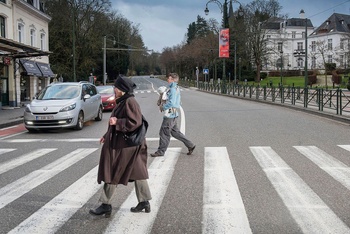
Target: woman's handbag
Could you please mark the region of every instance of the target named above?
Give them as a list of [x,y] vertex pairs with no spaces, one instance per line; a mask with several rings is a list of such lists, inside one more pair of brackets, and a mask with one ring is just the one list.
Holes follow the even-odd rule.
[[141,145],[143,141],[145,138],[148,127],[148,123],[144,116],[142,115],[142,125],[132,132],[125,133],[124,132],[123,137],[126,142],[128,146],[136,146]]

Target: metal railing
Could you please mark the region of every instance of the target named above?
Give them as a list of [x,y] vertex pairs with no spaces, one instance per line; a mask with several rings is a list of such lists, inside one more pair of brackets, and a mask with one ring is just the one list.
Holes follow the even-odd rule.
[[345,89],[335,88],[337,89],[311,88],[305,88],[290,86],[287,87],[281,86],[276,87],[272,86],[265,86],[241,85],[239,84],[235,85],[231,83],[226,85],[220,84],[212,84],[201,82],[198,87],[201,90],[208,92],[217,93],[244,98],[253,99],[270,102],[279,103],[286,105],[292,105],[330,113],[332,114],[350,117],[350,91]]

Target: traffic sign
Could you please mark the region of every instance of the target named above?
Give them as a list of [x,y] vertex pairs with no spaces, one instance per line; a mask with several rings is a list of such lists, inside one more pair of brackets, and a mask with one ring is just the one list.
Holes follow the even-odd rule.
[[203,69],[203,74],[209,74],[209,69]]

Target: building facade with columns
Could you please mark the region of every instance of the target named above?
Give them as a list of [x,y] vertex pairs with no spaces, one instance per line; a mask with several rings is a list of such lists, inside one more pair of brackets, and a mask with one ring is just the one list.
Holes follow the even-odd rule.
[[55,77],[49,65],[49,35],[48,27],[51,17],[45,14],[43,2],[39,0],[0,0],[0,94],[0,106],[5,106],[16,107],[20,106],[23,102],[31,100],[38,92],[50,83],[50,79]]

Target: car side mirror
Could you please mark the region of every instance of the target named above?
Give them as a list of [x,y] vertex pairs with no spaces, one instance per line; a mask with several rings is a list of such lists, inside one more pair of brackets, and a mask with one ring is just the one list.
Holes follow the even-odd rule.
[[85,94],[83,98],[84,100],[85,102],[85,100],[90,98],[91,96],[89,94]]

